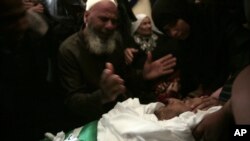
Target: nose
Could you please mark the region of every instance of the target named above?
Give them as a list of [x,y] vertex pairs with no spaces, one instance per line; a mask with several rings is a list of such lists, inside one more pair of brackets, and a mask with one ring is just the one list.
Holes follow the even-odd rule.
[[106,22],[105,29],[110,30],[111,30],[111,31],[116,29],[116,24],[111,20],[110,20]]
[[147,24],[147,28],[152,28],[152,25],[151,24]]

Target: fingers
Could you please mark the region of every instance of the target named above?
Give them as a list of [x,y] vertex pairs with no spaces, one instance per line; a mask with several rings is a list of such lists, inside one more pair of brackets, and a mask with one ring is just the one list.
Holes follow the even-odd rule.
[[100,83],[104,83],[105,84],[107,80],[107,78],[108,78],[114,73],[114,69],[112,64],[108,62],[108,63],[105,64],[106,67],[103,72],[101,76],[101,78]]
[[166,61],[162,63],[162,68],[163,72],[162,72],[165,76],[165,74],[169,74],[174,72],[174,69],[173,69],[176,65],[176,58],[174,57],[170,58],[168,59],[170,60],[164,60]]
[[24,2],[24,5],[25,9],[28,9],[34,6],[34,3],[30,2]]
[[176,64],[176,58],[171,55],[173,54],[169,54],[159,59],[152,62],[152,56],[151,52],[148,52],[147,55],[147,59],[144,65],[144,71],[143,69],[144,77],[144,78],[149,80],[154,79],[163,75],[169,74],[173,72],[174,72],[174,67]]
[[219,101],[218,103],[218,99],[212,97],[204,96],[202,96],[200,101],[192,105],[191,108],[194,110],[192,111],[197,111],[198,109],[203,110],[205,110],[211,107],[211,106],[215,106],[218,105]]
[[106,102],[113,101],[117,98],[118,95],[126,93],[125,92],[126,88],[125,88],[123,79],[122,79],[117,75],[112,75],[109,77],[104,81],[103,81],[102,85],[103,97],[104,98]]
[[125,60],[126,64],[130,64],[132,62],[134,57],[133,54],[131,54],[127,52],[125,54]]
[[124,94],[126,89],[124,85],[124,81],[120,76],[113,73],[114,71],[113,65],[110,63],[106,63],[106,67],[103,72],[101,76],[100,86],[103,92],[103,103],[104,103],[115,100],[118,95],[120,94]]
[[114,68],[112,64],[108,62],[108,63],[105,64],[106,68],[107,69],[111,71],[111,73],[114,73]]
[[170,58],[172,59],[166,60],[163,62],[162,61],[162,65],[169,68],[170,67],[172,67],[176,65],[176,58],[174,57]]
[[208,101],[204,102],[203,102],[194,109],[196,110],[200,109],[201,110],[205,109],[210,106],[210,102]]
[[106,83],[104,82],[108,79],[107,78],[111,76],[112,74],[111,70],[107,69],[103,69],[105,70],[102,72],[100,83],[103,84],[101,83]]
[[164,56],[159,59],[160,62],[162,63],[167,60],[168,60],[173,57],[172,54],[168,54]]
[[112,64],[108,62],[107,64],[106,62],[106,67],[103,72],[101,78],[101,82],[108,86],[111,85],[112,85],[112,81],[115,81],[119,83],[124,83],[124,80],[119,77],[118,75],[114,74],[114,68]]
[[176,60],[175,56],[174,58],[172,54],[168,54],[164,56],[159,59],[159,60],[161,63],[173,61],[177,61]]
[[178,92],[178,88],[179,90],[178,86],[178,82],[173,82],[172,89],[172,91],[177,92]]
[[165,68],[171,68],[175,66],[176,64],[176,57],[173,57],[171,54],[166,56],[162,58],[160,59],[162,60],[160,60],[162,64]]
[[152,53],[151,52],[147,52],[147,58],[145,63],[149,63],[148,64],[152,62]]
[[130,53],[132,53],[133,54],[138,52],[138,49],[132,48],[128,48],[130,49]]
[[168,74],[173,72],[174,71],[173,67],[176,66],[176,58],[171,55],[173,54],[169,54],[157,60],[158,61],[160,62],[162,67],[163,73],[164,74]]
[[129,48],[125,49],[124,53],[125,51],[125,60],[126,64],[130,64],[133,60],[134,56],[134,54],[138,52],[138,50],[134,48]]
[[161,75],[163,75],[170,74],[174,72],[174,69],[163,69],[161,73]]
[[189,105],[193,112],[194,111],[195,112],[196,111],[198,106],[202,104],[204,101],[203,102],[203,97],[197,97],[195,98],[191,98],[187,100],[186,101],[188,105]]
[[209,107],[217,105],[215,101],[214,101],[210,98],[208,98],[201,103],[203,104],[201,104],[195,108],[198,109],[204,110],[209,108]]
[[36,12],[43,13],[44,12],[44,8],[42,4],[39,3],[36,7],[35,10]]
[[117,75],[114,74],[112,75],[106,79],[105,84],[105,85],[107,88],[108,89],[112,89],[112,88],[117,86],[118,85],[124,85],[124,80],[122,79]]
[[[126,87],[123,85],[116,85],[116,87],[112,87],[112,89],[110,89],[110,94],[112,94],[115,98],[120,94],[124,94],[126,90]],[[116,99],[111,99],[114,100]]]

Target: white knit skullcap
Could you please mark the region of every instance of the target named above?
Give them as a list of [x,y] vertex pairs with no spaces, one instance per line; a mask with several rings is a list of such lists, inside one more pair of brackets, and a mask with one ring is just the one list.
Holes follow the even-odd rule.
[[149,17],[145,14],[136,14],[135,16],[137,20],[134,22],[132,22],[131,33],[133,35],[139,27],[144,18]]
[[104,1],[109,1],[115,4],[116,7],[117,5],[117,4],[116,0],[87,0],[86,5],[86,9],[85,10],[87,11],[92,7],[99,2]]

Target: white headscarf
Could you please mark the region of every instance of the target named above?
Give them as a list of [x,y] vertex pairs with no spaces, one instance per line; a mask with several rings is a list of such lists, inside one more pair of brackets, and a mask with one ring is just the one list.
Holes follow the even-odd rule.
[[162,34],[155,26],[152,19],[148,16],[146,14],[140,13],[141,14],[137,14],[134,16],[138,19],[136,20],[138,21],[132,22],[131,30],[131,34],[133,35],[139,27],[143,20],[144,19],[147,17],[150,19],[152,27],[152,30],[160,34]]
[[[103,1],[105,0],[87,0],[86,5],[86,9],[85,10],[87,11],[92,7],[99,2]],[[117,5],[117,4],[116,0],[107,0],[105,1],[109,1],[115,4],[116,7]]]
[[143,13],[139,14],[136,14],[135,16],[137,20],[134,22],[132,22],[131,33],[133,35],[139,27],[144,18],[149,17],[145,14],[141,14]]

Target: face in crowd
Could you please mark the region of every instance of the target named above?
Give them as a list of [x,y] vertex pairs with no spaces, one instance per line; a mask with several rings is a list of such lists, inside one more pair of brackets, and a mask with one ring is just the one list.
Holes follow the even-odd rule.
[[145,17],[142,21],[138,28],[136,32],[140,35],[145,36],[150,36],[152,33],[152,26],[151,21],[149,17]]
[[118,12],[117,7],[113,2],[109,1],[103,1],[105,0],[102,1],[97,3],[87,11],[85,12],[84,19],[86,26],[84,30],[85,35],[85,41],[87,41],[90,51],[95,54],[111,53],[115,50],[117,42],[121,42],[121,38],[119,33],[117,30],[117,24]]
[[170,24],[165,25],[163,29],[166,34],[172,38],[180,40],[184,40],[187,39],[188,35],[189,37],[190,31],[190,26],[185,20],[181,19],[177,19],[176,21]]
[[117,27],[118,10],[115,4],[109,1],[103,1],[94,5],[90,10],[85,12],[84,19],[87,27],[92,29],[100,38],[104,40],[110,37],[115,31]]

